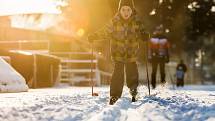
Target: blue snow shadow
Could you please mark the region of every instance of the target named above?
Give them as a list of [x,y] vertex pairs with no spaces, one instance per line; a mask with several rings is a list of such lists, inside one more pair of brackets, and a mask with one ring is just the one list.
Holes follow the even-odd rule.
[[[156,111],[161,114],[160,115],[165,117],[168,120],[179,121],[192,121],[190,120],[201,121],[206,120],[210,118],[215,118],[215,104],[209,105],[207,105],[194,99],[187,96],[182,98],[183,97],[178,97],[174,96],[166,98],[162,98],[158,96],[145,96],[141,101],[140,99],[141,103],[140,102],[139,106],[143,105],[147,103],[152,105],[157,104],[156,108],[151,111]],[[138,107],[137,105],[136,109]]]
[[215,91],[215,85],[209,85],[211,86],[207,85],[187,85],[189,86],[185,86],[181,88],[180,86],[180,88],[176,88],[176,87],[173,89],[173,87],[168,88],[172,90],[183,90],[196,91]]

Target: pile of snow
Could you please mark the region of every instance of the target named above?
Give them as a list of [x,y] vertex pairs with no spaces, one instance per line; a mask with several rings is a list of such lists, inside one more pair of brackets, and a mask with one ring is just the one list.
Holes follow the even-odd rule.
[[28,91],[28,85],[27,87],[26,82],[24,78],[14,69],[4,60],[0,57],[0,92],[19,92]]

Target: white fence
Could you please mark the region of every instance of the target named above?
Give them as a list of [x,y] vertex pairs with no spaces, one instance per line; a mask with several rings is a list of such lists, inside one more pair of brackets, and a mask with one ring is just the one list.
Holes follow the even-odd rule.
[[55,55],[61,58],[61,82],[67,82],[72,84],[73,85],[81,85],[81,86],[85,85],[89,85],[91,82],[91,77],[92,75],[92,79],[95,85],[100,86],[104,80],[106,82],[110,80],[111,74],[110,72],[107,72],[99,68],[99,57],[97,53],[94,53],[92,56],[92,53],[88,52],[55,52],[49,54]]

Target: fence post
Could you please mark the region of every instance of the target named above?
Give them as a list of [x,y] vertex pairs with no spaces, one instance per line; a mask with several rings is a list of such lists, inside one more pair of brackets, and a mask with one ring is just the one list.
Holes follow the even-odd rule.
[[33,54],[33,88],[36,88],[37,86],[37,59],[36,54]]
[[51,82],[51,86],[55,86],[54,85],[53,81],[54,83],[53,78],[54,80],[53,75],[53,65],[51,63],[50,70],[50,74],[51,78],[50,76]]
[[101,74],[99,69],[98,60],[99,62],[97,53],[95,53],[95,57],[96,67],[95,73],[96,71],[95,75],[96,74],[97,85],[100,86],[101,86]]

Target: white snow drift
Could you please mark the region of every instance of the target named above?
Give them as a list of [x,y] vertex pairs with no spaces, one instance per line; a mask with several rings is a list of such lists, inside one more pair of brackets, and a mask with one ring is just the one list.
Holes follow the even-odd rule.
[[28,90],[28,86],[27,86],[24,78],[14,69],[4,60],[0,57],[0,92],[21,92],[26,91]]

